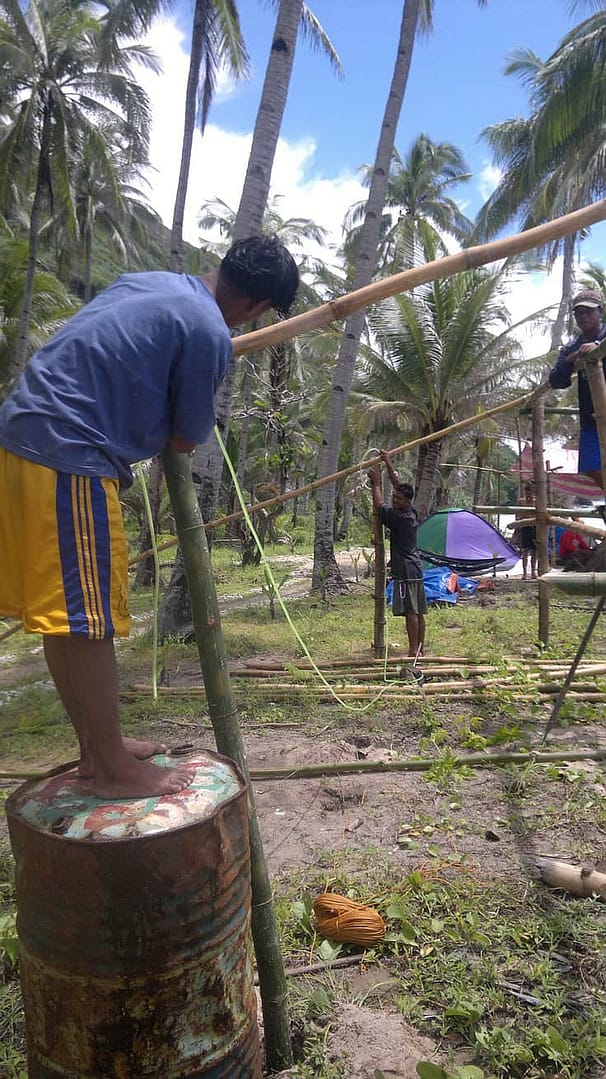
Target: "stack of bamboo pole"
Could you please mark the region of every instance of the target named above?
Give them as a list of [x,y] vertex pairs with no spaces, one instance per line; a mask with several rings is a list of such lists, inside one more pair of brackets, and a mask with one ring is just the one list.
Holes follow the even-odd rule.
[[[437,702],[441,699],[452,701],[483,701],[510,693],[519,701],[547,700],[558,695],[569,672],[569,662],[553,659],[506,657],[497,665],[453,656],[435,657],[420,657],[412,671],[412,660],[401,657],[384,661],[365,658],[318,663],[321,679],[307,660],[294,663],[254,660],[231,668],[230,673],[236,687],[239,680],[247,683],[246,694],[250,695],[250,682],[255,681],[255,696],[266,695],[272,699],[307,698],[319,703],[337,698],[346,701],[368,702],[377,699],[384,703],[409,702],[427,698]],[[573,701],[606,702],[606,660],[602,662],[584,661],[578,665],[567,696]],[[205,692],[202,684],[185,687],[160,687],[159,695],[169,697],[203,697]],[[151,695],[151,686],[136,684],[127,693],[130,697]]]

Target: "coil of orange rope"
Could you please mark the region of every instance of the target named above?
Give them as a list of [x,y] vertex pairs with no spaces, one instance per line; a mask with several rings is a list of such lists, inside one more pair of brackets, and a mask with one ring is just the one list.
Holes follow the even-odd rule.
[[369,946],[381,940],[386,931],[386,924],[376,910],[335,893],[327,892],[317,897],[313,903],[317,931],[322,935],[332,940]]

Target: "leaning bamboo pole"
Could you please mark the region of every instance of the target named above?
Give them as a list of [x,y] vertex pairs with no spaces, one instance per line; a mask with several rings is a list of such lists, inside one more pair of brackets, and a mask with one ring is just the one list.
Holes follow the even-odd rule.
[[606,218],[606,200],[602,200],[541,225],[506,238],[470,248],[386,278],[282,322],[238,337],[234,342],[234,354],[238,355],[277,344],[317,328],[345,318],[356,311],[426,283],[507,258],[546,244],[579,231]]
[[[246,506],[246,511],[240,510],[204,523],[202,527],[208,532],[243,518],[246,512],[251,515],[310,493],[328,484],[370,468],[373,464],[381,462],[379,457],[365,459],[357,463],[311,482],[301,487],[263,501]],[[537,395],[545,392],[549,387],[549,383],[545,382],[522,396],[503,403],[450,425],[450,426],[415,439],[389,450],[390,457],[398,456],[473,426],[495,415],[518,408],[521,404],[533,401]],[[178,544],[178,538],[174,537],[156,546],[158,551],[170,549]],[[130,568],[149,555],[151,551],[143,551],[129,560]]]
[[266,1059],[270,1070],[279,1071],[293,1064],[287,1003],[287,987],[273,902],[272,889],[264,854],[244,745],[231,686],[218,602],[203,522],[192,479],[190,457],[165,449],[163,456],[165,475],[184,561],[191,602],[194,628],[210,718],[219,752],[236,761],[245,779],[248,791],[252,897],[252,931],[257,963],[264,1020]]

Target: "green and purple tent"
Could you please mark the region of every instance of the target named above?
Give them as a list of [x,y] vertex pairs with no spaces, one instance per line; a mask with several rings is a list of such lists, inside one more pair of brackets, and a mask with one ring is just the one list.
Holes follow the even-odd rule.
[[510,570],[520,559],[519,553],[490,522],[474,512],[462,509],[445,509],[433,513],[423,521],[418,530],[417,539],[419,552],[424,561],[431,565],[445,565],[456,572],[466,574],[483,574],[495,569]]

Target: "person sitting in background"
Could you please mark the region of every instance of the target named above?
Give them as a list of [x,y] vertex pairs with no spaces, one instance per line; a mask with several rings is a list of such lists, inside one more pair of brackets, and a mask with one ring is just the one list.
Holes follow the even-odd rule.
[[568,529],[561,534],[559,549],[559,555],[562,565],[565,570],[571,570],[584,569],[591,549],[589,545],[582,535],[575,531]]

